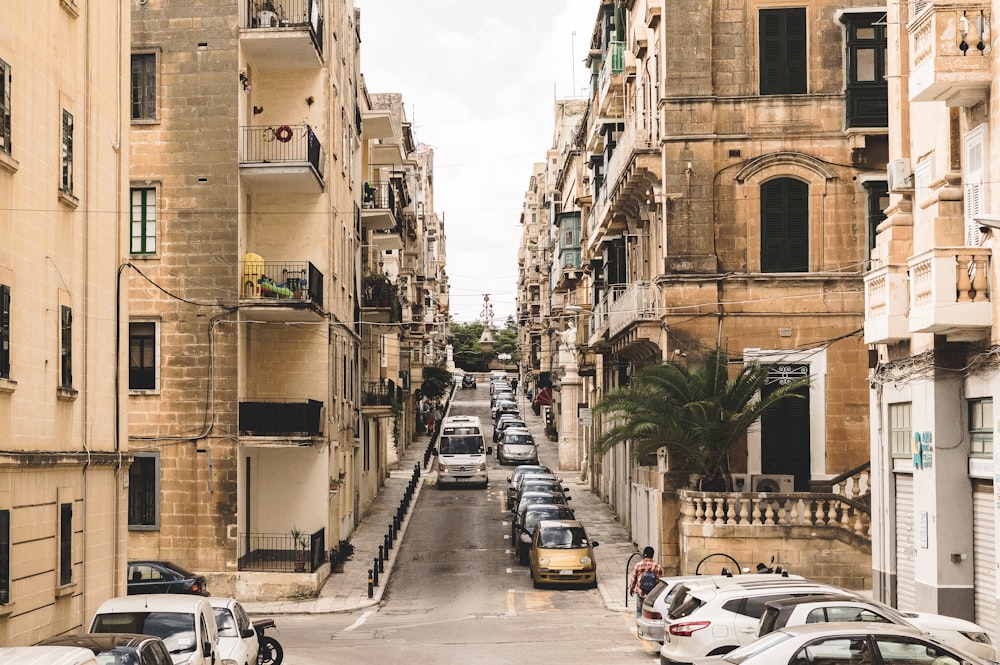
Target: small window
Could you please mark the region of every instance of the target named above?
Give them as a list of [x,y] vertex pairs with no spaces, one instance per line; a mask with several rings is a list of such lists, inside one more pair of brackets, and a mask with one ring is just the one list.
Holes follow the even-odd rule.
[[130,253],[135,254],[151,254],[156,252],[156,188],[131,188],[130,222]]
[[889,404],[889,425],[892,448],[892,455],[896,457],[913,455],[911,416],[911,402]]
[[131,120],[151,120],[156,118],[156,56],[152,53],[131,54]]
[[801,8],[761,10],[759,16],[759,41],[760,95],[802,94],[807,92],[806,23],[806,8]]
[[11,67],[5,62],[0,59],[0,152],[11,154]]
[[60,375],[60,388],[72,389],[73,385],[72,364],[72,308],[65,306],[61,306],[60,329],[61,360]]
[[72,536],[73,532],[72,525],[72,503],[62,503],[59,507],[59,585],[63,586],[72,583]]
[[129,530],[153,530],[159,528],[159,492],[160,458],[159,453],[134,453],[132,463],[129,468],[128,519]]
[[74,126],[72,114],[65,110],[62,111],[62,134],[61,145],[62,149],[61,158],[61,176],[60,187],[63,192],[70,195],[73,195],[73,154]]
[[779,178],[763,183],[760,188],[761,236],[761,272],[808,272],[809,228],[808,183],[792,178]]
[[130,322],[129,335],[129,390],[154,390],[156,386],[156,324],[152,322]]
[[992,427],[993,419],[993,401],[990,397],[981,399],[972,399],[968,401],[970,449],[970,455],[976,457],[984,457],[993,458],[993,431]]
[[10,510],[0,510],[0,604],[8,604],[10,599]]
[[866,205],[868,233],[867,244],[868,248],[867,257],[869,260],[876,244],[878,226],[886,219],[885,209],[889,206],[888,183],[883,180],[864,182],[867,198]]
[[0,378],[10,379],[11,360],[10,357],[10,340],[11,328],[10,305],[10,286],[0,284]]

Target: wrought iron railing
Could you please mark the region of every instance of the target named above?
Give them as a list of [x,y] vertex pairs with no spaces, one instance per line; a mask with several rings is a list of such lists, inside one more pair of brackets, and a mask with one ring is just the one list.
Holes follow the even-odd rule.
[[322,3],[317,0],[247,0],[244,27],[252,29],[284,28],[289,29],[308,29],[311,38],[317,50],[322,52],[324,19],[321,13]]
[[323,147],[310,125],[268,125],[266,126],[245,126],[241,128],[242,132],[240,151],[240,164],[277,164],[308,163],[322,181],[323,175]]
[[310,262],[273,262],[245,260],[242,265],[242,279],[241,300],[264,300],[268,301],[281,300],[301,301],[323,306],[323,274]]
[[239,538],[238,569],[243,570],[274,572],[315,572],[326,560],[325,529],[321,528],[314,533],[301,537],[305,542],[298,541],[289,533],[280,534],[270,533],[240,533]]
[[393,401],[395,397],[395,390],[393,384],[389,382],[370,381],[364,383],[362,391],[362,406],[376,406],[389,407],[393,405]]

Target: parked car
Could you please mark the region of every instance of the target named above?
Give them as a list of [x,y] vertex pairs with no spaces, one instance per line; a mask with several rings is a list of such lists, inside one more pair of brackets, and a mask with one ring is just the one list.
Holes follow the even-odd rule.
[[597,586],[596,565],[594,549],[599,543],[589,539],[582,523],[576,520],[541,520],[536,525],[529,554],[529,564],[533,585],[537,588],[544,585],[583,585],[593,588]]
[[792,581],[776,576],[775,580],[756,583],[744,583],[719,586],[711,582],[680,590],[672,602],[670,611],[665,621],[664,641],[660,651],[661,665],[684,663],[689,664],[705,656],[725,653],[756,640],[757,628],[767,602],[780,599],[843,592],[840,588],[808,580]]
[[[107,633],[103,634],[83,633],[70,633],[48,638],[38,643],[39,646],[56,646],[77,647],[89,650],[93,654],[100,665],[168,665],[172,662],[170,654],[164,643],[159,637],[130,633]],[[5,662],[1,657],[0,662]]]
[[208,599],[197,596],[178,594],[149,594],[111,598],[99,606],[90,624],[89,633],[119,633],[124,632],[151,635],[161,638],[171,655],[174,665],[222,665],[218,653],[218,633],[213,609]]
[[517,504],[518,495],[522,485],[525,481],[530,480],[546,479],[551,480],[561,480],[551,472],[534,472],[519,475],[508,488],[508,509],[513,511]]
[[4,665],[99,665],[93,653],[80,647],[55,646],[22,646],[18,647],[0,647],[0,662]]
[[821,623],[785,627],[724,655],[694,659],[694,665],[833,665],[874,665],[880,663],[886,665],[994,665],[991,661],[950,647],[912,627],[883,623],[854,622],[850,623]]
[[514,511],[512,511],[510,536],[512,541],[516,540],[518,531],[524,515],[528,506],[535,504],[540,504],[544,503],[568,506],[569,498],[561,491],[557,490],[545,491],[538,490],[536,491],[525,491],[519,495],[517,504]]
[[462,377],[461,385],[462,389],[476,389],[477,385],[475,377],[471,375],[467,374]]
[[528,504],[518,524],[514,540],[515,552],[518,562],[523,565],[528,564],[528,556],[534,531],[538,522],[544,520],[561,520],[574,519],[574,512],[564,504]]
[[498,442],[502,440],[503,432],[508,428],[514,427],[528,430],[527,424],[524,420],[513,414],[503,414],[498,420],[494,428],[493,437],[494,442]]
[[903,612],[877,602],[851,595],[831,595],[774,601],[767,603],[759,624],[758,638],[783,627],[812,623],[837,622],[855,622],[859,621],[889,623],[915,627],[943,643],[988,660],[996,661],[996,650],[985,630],[973,622],[940,614]]
[[708,582],[721,586],[781,580],[802,581],[803,577],[795,575],[769,573],[771,574],[740,574],[723,577],[704,575],[670,576],[661,577],[657,585],[642,600],[643,605],[641,615],[636,618],[637,637],[662,644],[664,640],[664,619],[668,614],[671,603],[678,591]]
[[223,665],[255,665],[257,661],[258,649],[258,634],[241,604],[236,599],[221,597],[211,597],[209,600],[215,616],[218,635],[218,646]]
[[181,593],[208,596],[206,580],[203,576],[195,574],[169,561],[144,560],[128,562],[127,595],[145,594]]
[[516,485],[522,475],[533,473],[536,474],[547,474],[552,477],[555,477],[548,467],[536,464],[534,465],[518,465],[507,479],[508,481],[506,507],[509,511],[513,506],[513,502],[516,495]]
[[499,400],[493,408],[493,418],[494,422],[497,422],[500,416],[504,414],[512,414],[519,415],[519,408],[516,402],[509,400]]
[[513,464],[522,464],[526,463],[537,464],[538,460],[538,449],[531,434],[525,429],[510,427],[505,429],[502,437],[497,446],[498,451],[497,456],[500,465]]

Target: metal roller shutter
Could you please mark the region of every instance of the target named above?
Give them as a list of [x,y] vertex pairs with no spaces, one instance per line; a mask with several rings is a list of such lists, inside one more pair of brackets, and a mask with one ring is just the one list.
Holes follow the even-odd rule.
[[974,574],[976,623],[984,627],[996,644],[998,639],[996,627],[997,615],[996,577],[995,514],[992,485],[982,488],[990,491],[978,491],[973,494],[973,568]]
[[916,611],[914,562],[915,556],[914,533],[913,479],[910,474],[895,474],[895,517],[896,539],[896,607],[902,611]]

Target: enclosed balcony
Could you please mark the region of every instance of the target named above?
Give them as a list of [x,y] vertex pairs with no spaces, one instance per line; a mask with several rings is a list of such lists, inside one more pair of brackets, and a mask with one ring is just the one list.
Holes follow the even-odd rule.
[[933,249],[909,259],[910,283],[909,333],[930,333],[946,335],[950,341],[974,341],[988,335],[992,325],[990,270],[991,247],[946,247]]
[[864,340],[866,344],[889,343],[909,338],[908,322],[909,298],[908,266],[901,264],[890,264],[870,271],[864,275],[865,291],[865,309]]
[[624,114],[624,93],[623,89],[625,70],[625,42],[611,41],[605,51],[599,78],[597,98],[595,103],[596,115],[609,118],[621,118]]
[[301,445],[310,445],[313,438],[323,436],[323,402],[311,399],[299,400],[248,400],[239,402],[239,430],[241,436],[278,438],[283,440],[294,439],[303,440],[295,442]]
[[241,268],[242,280],[240,298],[241,310],[258,319],[271,321],[300,322],[314,321],[323,318],[324,279],[322,273],[310,262],[265,262],[260,255],[250,253],[244,256]]
[[324,23],[321,0],[245,0],[241,37],[241,46],[249,64],[257,71],[273,71],[318,69],[323,66],[323,45]]
[[968,107],[986,99],[991,80],[991,58],[988,54],[991,25],[990,5],[980,2],[917,2],[918,12],[907,25],[910,42],[909,85],[911,101],[943,101],[950,107]]
[[241,126],[240,154],[240,176],[244,183],[255,192],[280,193],[322,193],[324,186],[323,164],[325,150],[310,125],[278,125],[274,126]]

